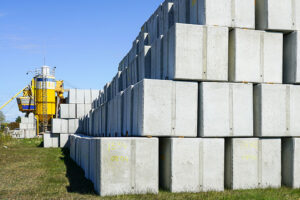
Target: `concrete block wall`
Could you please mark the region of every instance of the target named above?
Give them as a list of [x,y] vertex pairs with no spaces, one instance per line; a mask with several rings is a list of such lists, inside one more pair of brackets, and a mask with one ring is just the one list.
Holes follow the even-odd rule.
[[78,135],[70,135],[70,152],[71,158],[85,171],[85,177],[93,182],[95,191],[101,196],[106,196],[126,194],[137,194],[158,193],[158,138],[101,138]]
[[[277,188],[283,185],[299,189],[300,178],[298,168],[300,125],[300,98],[298,90],[299,76],[299,38],[298,15],[299,3],[291,0],[279,2],[267,0],[256,1],[250,0],[165,0],[143,25],[139,33],[132,43],[132,47],[119,64],[117,73],[94,98],[80,90],[70,90],[68,104],[76,104],[76,116],[79,120],[79,132],[85,135],[73,135],[69,138],[72,159],[84,169],[86,177],[94,183],[95,189],[100,195],[133,194],[142,192],[132,185],[134,178],[128,184],[126,171],[133,163],[124,163],[115,171],[115,163],[111,164],[105,155],[123,156],[129,152],[123,147],[123,140],[134,140],[134,136],[151,137],[159,141],[160,164],[159,169],[160,186],[172,192],[196,192],[213,190],[263,188],[272,187]],[[111,151],[103,148],[108,140],[113,144]],[[119,162],[124,162],[124,157],[113,157]],[[129,144],[131,154],[137,148]],[[144,159],[135,157],[136,162]],[[146,148],[138,153],[146,153]],[[155,143],[151,150],[156,149]],[[152,194],[157,191],[151,189]],[[70,112],[65,115],[70,117]]]
[[32,138],[36,137],[36,120],[33,113],[30,113],[27,118],[26,116],[21,117],[21,123],[19,125],[19,130],[14,130],[12,133],[12,137],[15,138]]

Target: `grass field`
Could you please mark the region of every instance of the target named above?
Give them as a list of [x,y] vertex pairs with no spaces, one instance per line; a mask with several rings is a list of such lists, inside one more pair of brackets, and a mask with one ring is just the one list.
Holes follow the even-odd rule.
[[42,139],[31,139],[17,140],[4,137],[0,135],[0,199],[170,199],[181,199],[183,200],[192,199],[213,200],[218,199],[227,200],[232,199],[236,200],[245,199],[266,199],[270,200],[285,199],[287,200],[292,199],[300,200],[300,190],[294,190],[286,188],[276,189],[254,190],[215,192],[193,194],[189,193],[174,194],[164,191],[160,191],[159,195],[132,195],[112,197],[101,198],[94,193],[92,183],[84,178],[83,172],[69,157],[69,151],[60,149],[47,149],[41,148]]

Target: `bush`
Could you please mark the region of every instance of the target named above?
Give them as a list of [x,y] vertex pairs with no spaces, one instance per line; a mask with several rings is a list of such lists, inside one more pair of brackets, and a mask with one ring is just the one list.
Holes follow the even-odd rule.
[[0,145],[2,145],[12,140],[12,137],[9,135],[5,134],[2,132],[0,132]]

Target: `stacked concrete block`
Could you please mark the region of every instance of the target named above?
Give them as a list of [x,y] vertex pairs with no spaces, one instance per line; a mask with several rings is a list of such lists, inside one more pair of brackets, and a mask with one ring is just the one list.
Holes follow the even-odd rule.
[[[141,51],[139,53],[138,59],[139,75],[138,73],[139,80],[141,80],[145,78],[151,78],[151,52],[152,54],[151,46],[143,46]],[[123,87],[123,90],[127,88]]]
[[198,87],[197,83],[187,82],[179,82],[163,80],[156,80],[144,79],[144,80],[136,84],[133,89],[133,102],[132,131],[133,136],[178,136],[197,137],[197,115]]
[[265,0],[261,0],[256,2],[256,28],[258,29],[265,30],[282,31],[299,30],[300,28],[300,5],[299,1],[291,0],[281,1]]
[[236,29],[230,32],[229,57],[229,80],[235,82],[239,82],[270,83],[282,83],[282,73],[283,37],[282,33],[273,33],[261,31],[240,29]]
[[208,82],[200,83],[199,90],[200,99],[199,100],[199,136],[204,137],[228,137],[253,136],[253,88],[252,84],[234,83],[222,83]]
[[31,113],[27,116],[29,117],[24,117],[26,116],[21,117],[21,123],[19,125],[19,129],[21,130],[15,131],[15,135],[17,135],[13,137],[20,138],[34,138],[36,135],[36,120],[33,113]]
[[254,117],[255,115],[254,126],[255,130],[254,131],[255,135],[261,137],[275,137],[296,136],[300,136],[300,115],[298,111],[300,108],[300,86],[292,85],[268,84],[259,84],[254,87]]
[[79,126],[79,119],[63,119],[55,118],[57,119],[52,119],[52,133],[61,134],[74,134],[78,132]]
[[163,52],[164,57],[167,59],[167,73],[165,79],[178,80],[192,80],[228,81],[228,28],[224,27],[210,27],[197,25],[181,24],[176,23],[170,30],[167,36],[167,52]]
[[251,0],[242,0],[244,1],[236,0],[189,0],[190,18],[190,23],[196,24],[218,26],[233,27],[255,29],[255,1]]
[[300,82],[300,49],[299,51],[300,43],[300,31],[296,31],[291,33],[284,36],[284,47],[283,56],[284,54],[283,61],[283,67],[284,65],[283,72],[283,79],[284,83],[294,84],[295,83],[299,84]]
[[59,146],[59,134],[55,134],[45,133],[43,135],[43,140],[44,148],[58,148]]
[[59,147],[62,148],[69,148],[69,142],[70,144],[69,139],[69,135],[67,134],[60,134],[59,137]]
[[102,196],[128,194],[135,194],[158,193],[158,138],[152,138],[94,138],[95,142],[93,152],[90,152],[91,159],[95,162],[94,166],[96,166],[93,171],[94,177],[93,179],[95,191]]
[[164,188],[172,192],[191,192],[214,191],[224,191],[224,139],[211,139],[189,138],[165,138],[159,140],[160,150],[160,185]]
[[226,139],[225,152],[225,186],[230,189],[242,189],[274,187],[281,187],[281,139],[274,139],[242,138],[232,138],[230,139]]
[[294,188],[300,188],[300,142],[300,138],[287,138],[282,140],[282,183],[286,186]]
[[162,79],[163,71],[163,36],[160,36],[153,44],[151,48],[151,55],[150,70],[150,77],[148,78],[155,79]]
[[60,104],[60,118],[66,119],[70,119],[74,118],[73,119],[77,117],[76,114],[76,104]]
[[123,126],[122,129],[122,133],[127,136],[132,136],[132,122],[133,104],[133,86],[129,86],[126,90],[125,88],[122,98],[123,106],[123,118],[122,116],[123,122],[122,121]]

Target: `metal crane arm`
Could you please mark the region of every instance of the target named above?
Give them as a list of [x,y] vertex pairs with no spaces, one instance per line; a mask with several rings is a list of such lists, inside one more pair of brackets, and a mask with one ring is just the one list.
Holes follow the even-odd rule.
[[29,86],[27,86],[21,90],[9,100],[3,105],[0,107],[0,111],[1,110],[7,105],[21,93],[24,91],[22,90],[24,90]]

